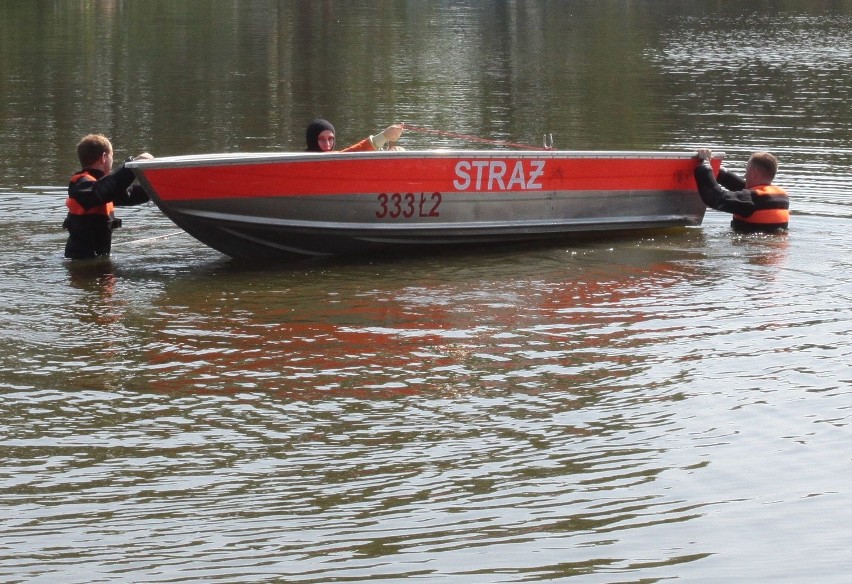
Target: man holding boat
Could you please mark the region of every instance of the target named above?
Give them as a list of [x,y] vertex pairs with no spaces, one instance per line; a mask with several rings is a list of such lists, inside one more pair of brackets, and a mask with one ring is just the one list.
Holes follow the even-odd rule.
[[[141,186],[132,184],[135,179],[134,173],[123,164],[112,173],[113,149],[109,140],[101,134],[88,134],[77,144],[77,154],[82,168],[70,180],[66,202],[68,213],[62,226],[70,232],[65,249],[65,257],[72,259],[88,259],[110,255],[112,231],[121,225],[121,220],[116,218],[113,211],[115,206],[131,206],[147,202],[150,198]],[[134,159],[149,159],[154,158],[146,152],[139,155]]]
[[722,168],[715,178],[710,163],[713,154],[710,149],[702,148],[697,151],[698,164],[694,170],[694,174],[700,196],[708,207],[733,214],[731,225],[734,230],[748,233],[755,232],[772,233],[787,230],[789,218],[789,196],[783,189],[771,184],[775,177],[778,164],[776,157],[767,152],[754,152],[748,160],[744,179]]

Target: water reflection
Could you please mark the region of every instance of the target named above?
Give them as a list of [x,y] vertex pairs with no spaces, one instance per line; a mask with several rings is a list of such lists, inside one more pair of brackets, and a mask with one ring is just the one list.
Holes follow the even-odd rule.
[[355,286],[346,283],[351,270],[364,271],[364,265],[338,266],[334,271],[312,270],[252,274],[252,286],[246,287],[245,272],[231,272],[217,277],[218,286],[211,289],[207,279],[183,278],[171,282],[151,315],[156,336],[145,343],[149,362],[134,385],[143,379],[166,391],[191,378],[193,387],[214,391],[271,391],[288,398],[325,397],[332,395],[404,395],[422,392],[443,394],[503,387],[534,389],[557,385],[574,388],[613,386],[649,367],[644,346],[658,342],[652,330],[670,315],[680,316],[671,303],[679,288],[701,277],[690,260],[693,254],[675,249],[700,242],[701,234],[695,233],[667,235],[659,248],[649,242],[614,242],[617,251],[596,244],[567,250],[523,251],[478,255],[476,267],[464,256],[435,261],[425,258],[369,265],[372,285],[358,279]]
[[[80,305],[92,309],[90,315],[95,323],[99,322],[103,323],[114,322],[121,316],[114,314],[112,310],[102,310],[110,306],[115,294],[116,282],[115,266],[109,258],[104,258],[87,261],[69,261],[64,264],[68,273],[70,286],[83,292],[90,298],[81,300]],[[113,313],[110,317],[109,313]]]

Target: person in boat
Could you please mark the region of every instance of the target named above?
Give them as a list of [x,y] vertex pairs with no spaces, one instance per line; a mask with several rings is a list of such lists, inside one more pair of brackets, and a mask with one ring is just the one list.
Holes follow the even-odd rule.
[[[74,174],[69,183],[66,204],[68,211],[63,226],[69,233],[65,248],[65,257],[72,259],[87,259],[110,255],[112,231],[121,225],[121,220],[115,217],[113,207],[137,205],[147,202],[150,198],[141,186],[133,184],[135,177],[132,171],[122,164],[113,173],[113,148],[111,142],[101,134],[89,134],[81,139],[77,146],[77,154],[82,169]],[[154,158],[145,152],[135,157],[130,157],[125,161]]]
[[[326,120],[318,118],[310,122],[306,131],[307,152],[329,152],[334,150],[335,142],[335,130],[333,125]],[[380,150],[387,144],[396,142],[400,137],[404,129],[402,124],[393,124],[379,133],[368,137],[340,151],[343,152],[355,152]]]
[[763,232],[770,233],[788,230],[789,217],[789,197],[785,190],[772,184],[778,168],[778,162],[775,156],[767,152],[756,152],[751,155],[747,163],[744,179],[722,168],[715,178],[710,163],[713,154],[710,149],[701,148],[696,152],[698,162],[694,174],[700,196],[708,207],[733,214],[731,225],[734,230],[740,232]]

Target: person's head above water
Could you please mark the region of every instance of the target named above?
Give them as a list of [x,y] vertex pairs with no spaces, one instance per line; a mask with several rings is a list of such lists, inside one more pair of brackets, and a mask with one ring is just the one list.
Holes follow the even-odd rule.
[[745,181],[748,188],[759,185],[771,184],[775,177],[778,167],[778,161],[776,157],[768,152],[762,151],[752,153],[746,165]]
[[310,122],[306,131],[306,150],[310,152],[327,152],[334,149],[335,139],[335,130],[333,125],[326,120],[318,118]]

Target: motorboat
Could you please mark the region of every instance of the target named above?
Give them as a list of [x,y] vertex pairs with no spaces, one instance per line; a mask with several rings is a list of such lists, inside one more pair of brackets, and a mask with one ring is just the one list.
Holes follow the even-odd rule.
[[[696,226],[702,222],[706,206],[699,197],[693,175],[696,160],[693,152],[519,150],[442,150],[309,153],[223,153],[167,157],[127,162],[154,202],[175,224],[203,243],[233,258],[282,259],[422,250],[444,250],[464,245],[519,242],[603,233]],[[719,155],[711,162],[718,171]]]

